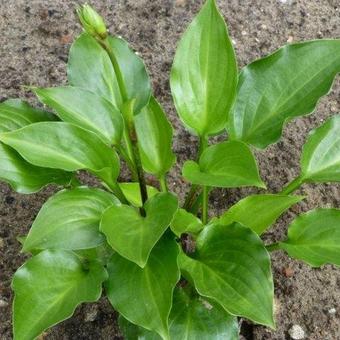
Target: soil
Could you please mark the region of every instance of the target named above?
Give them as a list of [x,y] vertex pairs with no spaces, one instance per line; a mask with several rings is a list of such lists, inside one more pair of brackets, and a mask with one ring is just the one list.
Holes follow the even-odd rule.
[[[78,1],[58,0],[0,0],[0,100],[18,97],[25,98],[36,105],[36,99],[20,85],[54,86],[66,83],[66,65],[69,47],[72,41],[81,31],[74,14],[74,8]],[[195,154],[197,140],[183,129],[176,115],[169,90],[168,77],[177,41],[187,25],[199,8],[203,1],[185,0],[127,0],[105,1],[90,1],[106,19],[111,31],[124,37],[142,56],[146,62],[153,82],[155,95],[164,106],[176,130],[174,146],[180,164],[171,171],[170,186],[182,196],[187,188],[178,176],[182,162]],[[219,0],[219,5],[228,23],[241,67],[256,58],[268,54],[287,42],[319,38],[340,38],[340,0]],[[300,325],[304,331],[306,340],[340,340],[340,270],[328,265],[315,270],[280,253],[273,253],[273,269],[275,280],[275,290],[277,329],[273,331],[260,326],[245,325],[243,332],[246,339],[289,339],[289,331],[294,324]],[[0,338],[4,340],[11,339],[11,276],[25,258],[15,237],[25,234],[42,204],[57,188],[51,187],[31,196],[17,195],[6,184],[0,184]],[[338,77],[329,96],[321,100],[314,114],[291,122],[285,128],[282,140],[264,151],[256,152],[263,178],[272,192],[277,191],[298,173],[301,147],[309,131],[340,110],[340,82]],[[115,314],[106,300],[102,299],[99,303],[79,307],[73,318],[62,323],[46,333],[44,339],[120,339]],[[340,185],[305,185],[300,191],[309,197],[285,214],[265,236],[266,240],[274,241],[284,237],[288,224],[296,214],[315,207],[340,207]],[[243,196],[256,190],[250,189],[236,190],[217,190],[213,194],[210,201],[213,214],[220,213]]]

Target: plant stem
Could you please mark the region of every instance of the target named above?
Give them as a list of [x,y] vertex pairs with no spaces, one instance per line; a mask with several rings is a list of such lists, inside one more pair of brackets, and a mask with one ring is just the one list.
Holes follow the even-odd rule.
[[165,175],[161,175],[159,178],[160,186],[161,186],[161,190],[164,192],[168,192],[168,186],[166,181],[166,177]]
[[285,188],[284,186],[283,190],[278,194],[287,195],[298,189],[303,183],[303,181],[301,177],[300,176],[291,181]]
[[190,209],[194,201],[196,193],[199,188],[199,186],[197,185],[192,185],[183,205],[183,208],[187,210],[191,210]]
[[126,163],[128,167],[131,172],[132,177],[133,181],[137,181],[138,179],[137,172],[136,174],[135,166],[132,160],[129,155],[127,150],[121,145],[120,145],[116,147],[116,148],[118,152]]
[[125,204],[129,204],[129,203],[124,194],[119,186],[117,182],[113,183],[107,183],[107,185],[109,188],[113,193],[121,202],[121,203]]
[[270,244],[266,246],[265,246],[267,250],[268,251],[270,252],[279,250],[281,249],[280,247],[280,243],[278,242]]
[[208,191],[209,191],[207,186],[203,186],[202,189],[203,196],[202,197],[202,221],[204,225],[207,224],[208,218]]

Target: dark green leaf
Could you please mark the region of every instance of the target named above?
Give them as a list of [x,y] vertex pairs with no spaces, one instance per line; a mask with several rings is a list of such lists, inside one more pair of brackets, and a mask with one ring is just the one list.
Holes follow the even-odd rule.
[[178,247],[175,241],[167,237],[163,237],[157,244],[151,253],[147,264],[144,269],[116,254],[114,254],[108,266],[109,278],[107,285],[107,292],[109,300],[115,309],[131,322],[150,330],[157,332],[164,339],[169,339],[168,324],[168,318],[171,310],[173,291],[180,277],[180,274],[177,263]]
[[262,59],[257,60],[244,68],[241,73],[239,78],[237,98],[230,117],[227,129],[232,139],[240,140],[263,149],[280,138],[283,126],[286,121],[298,116],[307,114],[313,111],[320,97],[328,93],[335,76],[340,70],[340,40],[316,40],[284,46],[274,53]]
[[153,96],[151,98],[149,104],[143,109],[141,113],[136,116],[134,120],[138,139],[138,143],[140,151],[143,167],[146,172],[153,174],[159,177],[163,176],[171,167],[175,160],[175,156],[172,151],[172,141],[173,131],[171,125],[168,121],[162,108]]
[[228,141],[208,147],[202,154],[199,161],[199,164],[193,161],[189,161],[185,162],[182,172],[184,177],[189,181],[195,184],[217,187],[228,187],[255,186],[265,188],[265,185],[262,181],[259,176],[257,165],[255,159],[247,145],[241,142],[235,141]]
[[152,249],[168,227],[178,207],[178,202],[175,196],[169,193],[159,193],[147,201],[144,207],[146,212],[146,217],[142,217],[137,209],[133,207],[125,205],[117,206],[113,206],[107,209],[103,215],[100,227],[100,230],[106,235],[108,242],[112,247],[116,251],[122,256],[136,263],[142,268],[146,265],[149,255]]
[[318,267],[328,263],[340,266],[340,210],[336,209],[316,209],[299,216],[290,224],[288,231],[288,239],[285,241],[280,243],[280,248],[286,250],[290,256],[304,261],[314,267]]
[[102,282],[107,278],[107,274],[104,268],[99,264],[95,262],[91,262],[84,265],[76,255],[72,251],[54,250],[45,250],[29,260],[21,267],[17,271],[14,276],[12,286],[15,293],[13,312],[14,330],[14,338],[18,340],[32,340],[40,334],[46,329],[64,320],[72,315],[75,309],[80,303],[97,301],[100,298],[102,290]]
[[286,210],[303,199],[303,196],[290,196],[270,194],[261,194],[259,195],[252,195],[245,198],[236,203],[219,218],[217,219],[218,223],[227,225],[233,222],[238,222],[250,228],[259,235],[263,233],[269,226],[273,224],[278,217]]
[[107,144],[117,145],[120,143],[124,127],[123,124],[123,119],[119,111],[107,100],[103,97],[97,95],[90,91],[77,87],[66,86],[68,87],[60,87],[40,89],[34,90],[38,97],[43,103],[56,110],[60,118],[65,122],[72,123],[95,133]]
[[[133,205],[133,206],[140,207],[143,205],[142,202],[139,183],[129,182],[127,183],[118,183],[120,188],[124,194],[129,203]],[[159,191],[155,188],[151,186],[147,186],[147,191],[149,199],[150,198],[157,194]]]
[[51,197],[43,206],[35,220],[24,244],[23,250],[28,251],[35,249],[47,249],[52,248],[73,250],[93,248],[99,245],[105,241],[105,237],[99,231],[99,226],[103,211],[112,205],[120,204],[117,198],[111,194],[98,189],[92,189],[84,187],[80,187],[72,190],[64,190]]
[[178,45],[171,73],[170,84],[176,108],[182,121],[190,130],[194,130],[198,135],[205,136],[218,133],[225,128],[229,111],[234,99],[237,81],[237,66],[233,49],[224,20],[216,7],[215,0],[208,0],[200,12],[187,29]]
[[272,327],[274,326],[273,313],[273,283],[269,256],[260,238],[252,230],[237,223],[233,223],[227,226],[216,224],[209,225],[202,231],[197,239],[197,250],[193,257],[189,257],[182,252],[179,257],[179,264],[184,276],[192,280],[199,294],[215,300],[230,314],[244,317],[258,323]]
[[183,209],[178,209],[172,221],[170,226],[172,231],[179,237],[184,233],[188,233],[195,234],[199,232],[203,229],[203,225],[200,219],[199,218]]

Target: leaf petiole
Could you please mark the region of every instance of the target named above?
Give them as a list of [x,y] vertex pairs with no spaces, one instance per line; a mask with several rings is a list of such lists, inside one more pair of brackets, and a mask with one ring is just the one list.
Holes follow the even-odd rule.
[[283,189],[279,194],[283,195],[287,195],[298,189],[303,183],[303,179],[299,176],[292,181],[285,187]]

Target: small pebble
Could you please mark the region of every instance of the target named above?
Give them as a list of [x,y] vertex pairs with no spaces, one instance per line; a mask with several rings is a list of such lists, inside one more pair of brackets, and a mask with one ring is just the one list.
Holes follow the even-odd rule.
[[4,244],[4,242],[3,238],[0,237],[0,249],[3,248]]
[[92,322],[96,320],[98,313],[98,309],[95,307],[91,308],[86,314],[84,319],[85,321],[86,322]]
[[283,269],[283,272],[286,277],[289,278],[293,276],[294,276],[294,270],[292,268],[288,267],[287,267]]
[[287,43],[292,43],[294,39],[293,36],[289,36],[287,40]]
[[336,309],[334,308],[332,308],[328,310],[328,313],[331,314],[335,314],[336,313]]
[[0,308],[7,307],[8,306],[8,302],[2,299],[0,299]]
[[247,34],[247,32],[245,31],[241,31],[242,36],[248,35]]
[[288,332],[291,338],[295,340],[305,339],[305,333],[301,326],[299,325],[293,325],[289,330]]
[[265,30],[267,29],[267,26],[264,24],[262,24],[261,27],[264,31]]

